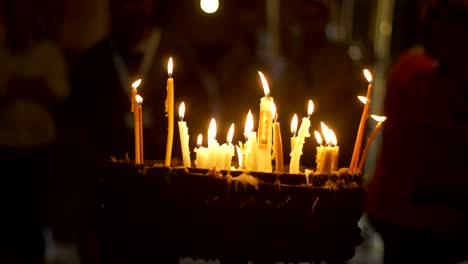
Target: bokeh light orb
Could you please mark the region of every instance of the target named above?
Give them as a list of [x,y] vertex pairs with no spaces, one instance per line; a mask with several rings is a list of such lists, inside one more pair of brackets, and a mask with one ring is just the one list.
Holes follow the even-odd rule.
[[201,0],[200,2],[200,6],[202,10],[206,13],[210,14],[214,13],[218,10],[219,6],[219,0]]

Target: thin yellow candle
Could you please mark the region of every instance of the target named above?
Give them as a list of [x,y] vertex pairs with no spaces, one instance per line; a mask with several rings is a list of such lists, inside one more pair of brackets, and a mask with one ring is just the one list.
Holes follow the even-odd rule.
[[138,164],[142,163],[142,149],[141,138],[142,134],[141,129],[142,129],[140,124],[141,118],[140,111],[141,113],[141,104],[139,104],[137,100],[142,100],[141,96],[138,95],[137,90],[137,89],[141,82],[141,78],[132,84],[131,106],[132,104],[131,110],[133,113],[134,129],[135,151],[135,163]]
[[274,157],[276,161],[275,164],[275,168],[277,173],[282,173],[284,169],[282,142],[281,134],[280,125],[277,119],[278,119],[278,113],[277,115],[276,105],[273,103],[271,107],[272,116],[274,117],[273,130],[273,146]]
[[170,166],[171,157],[172,153],[173,135],[174,125],[174,82],[172,77],[173,69],[173,62],[171,57],[168,62],[168,73],[169,77],[167,80],[167,88],[166,107],[166,111],[168,119],[168,129],[167,140],[165,160],[165,166]]
[[144,163],[144,157],[143,152],[144,154],[143,147],[143,125],[142,110],[142,106],[143,98],[139,95],[137,95],[136,98],[137,105],[138,121],[139,132],[140,136],[139,135],[140,154],[140,162],[143,163]]
[[295,146],[296,136],[297,129],[298,125],[298,119],[297,114],[294,114],[291,123],[291,131],[292,135],[291,140],[291,151],[293,150]]
[[349,166],[349,170],[350,172],[354,172],[356,168],[357,164],[357,160],[358,160],[362,143],[365,126],[369,111],[371,94],[372,92],[372,82],[373,78],[372,75],[369,70],[365,69],[363,71],[364,75],[367,80],[369,84],[368,85],[366,99],[367,99],[364,106],[359,126],[355,144],[353,152],[352,159]]
[[373,139],[379,130],[382,126],[383,122],[385,122],[387,118],[388,117],[383,116],[371,115],[372,118],[378,122],[376,126],[370,136],[367,142],[364,150],[360,159],[358,169],[357,167],[357,172],[362,172],[365,160],[369,149]]

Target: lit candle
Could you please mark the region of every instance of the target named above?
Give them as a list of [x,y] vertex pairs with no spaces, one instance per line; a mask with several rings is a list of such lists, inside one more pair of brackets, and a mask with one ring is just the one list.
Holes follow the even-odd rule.
[[372,82],[373,78],[372,75],[369,70],[365,69],[364,68],[363,73],[368,82],[368,85],[366,98],[360,122],[354,148],[352,158],[349,166],[349,170],[350,172],[354,172],[356,168],[357,164],[357,161],[359,158],[363,137],[366,121],[368,117],[369,109],[370,105],[370,101],[372,90]]
[[290,154],[291,158],[289,172],[292,173],[299,173],[300,169],[300,156],[302,155],[302,151],[305,140],[306,137],[310,137],[309,129],[310,127],[310,117],[312,114],[314,109],[314,105],[312,101],[313,100],[309,100],[308,107],[308,118],[304,117],[302,120],[301,126],[300,126],[297,137],[295,141],[294,148],[291,152]]
[[137,89],[141,83],[141,79],[139,79],[134,82],[133,82],[131,86],[132,86],[131,93],[131,112],[134,112],[135,108],[134,108],[136,104],[136,101]]
[[273,146],[274,146],[273,150],[275,161],[275,171],[278,173],[282,173],[284,169],[283,168],[284,164],[283,157],[282,140],[281,135],[280,125],[277,119],[278,119],[278,115],[277,113],[276,106],[273,102],[271,105],[271,110],[273,118],[274,116],[273,131]]
[[250,110],[249,111],[247,117],[244,131],[244,135],[246,139],[246,143],[244,145],[244,153],[243,164],[247,170],[252,171],[257,171],[258,165],[257,155],[258,149],[257,140],[257,136],[255,132],[253,132],[253,116]]
[[371,115],[372,118],[378,122],[376,126],[370,136],[363,151],[361,158],[359,162],[359,165],[357,169],[357,172],[362,172],[365,160],[371,143],[373,139],[381,127],[384,121],[385,122],[387,118],[388,117],[383,116]]
[[139,134],[140,156],[140,162],[142,163],[144,162],[143,151],[143,129],[142,110],[142,106],[143,98],[139,95],[136,96],[138,119]]
[[208,149],[202,146],[203,137],[202,134],[199,134],[197,140],[197,148],[195,148],[196,157],[195,164],[197,168],[204,168],[204,169],[208,168],[207,158],[208,154]]
[[179,110],[179,114],[180,120],[178,123],[179,132],[180,138],[182,155],[184,167],[186,167],[190,168],[191,166],[190,154],[189,145],[189,139],[188,128],[185,121],[183,120],[185,112],[185,104],[183,101],[180,105]]
[[321,122],[322,133],[324,136],[326,144],[322,151],[320,164],[317,169],[317,173],[322,174],[328,174],[333,171],[337,171],[337,165],[339,149],[337,145],[337,141],[335,133],[330,129],[328,127],[325,123]]
[[297,129],[298,125],[298,119],[297,114],[294,114],[291,123],[291,131],[292,135],[291,140],[291,151],[293,150],[295,146],[296,136]]
[[234,148],[231,142],[232,142],[233,137],[234,133],[234,124],[231,124],[226,140],[227,140],[225,145],[224,143],[221,147],[224,159],[223,165],[222,169],[230,171],[232,160],[232,158],[235,154]]
[[267,172],[272,172],[272,125],[273,119],[271,111],[271,106],[274,102],[273,98],[270,95],[270,90],[266,79],[262,72],[258,71],[264,90],[265,96],[261,98],[260,107],[260,113],[258,131],[258,171]]
[[210,169],[216,166],[218,149],[219,149],[219,144],[216,139],[216,135],[217,131],[216,122],[214,118],[212,118],[210,122],[209,128],[208,131],[208,163],[209,169]]
[[133,113],[134,127],[135,149],[135,164],[139,164],[143,162],[142,157],[142,144],[141,142],[142,138],[142,134],[141,129],[142,131],[141,122],[141,101],[139,104],[138,100],[142,100],[141,96],[138,95],[137,90],[137,89],[141,83],[141,79],[139,79],[133,83],[132,84],[131,106],[131,110]]
[[167,88],[166,107],[166,111],[168,119],[168,126],[167,143],[166,147],[165,166],[170,166],[171,157],[172,153],[173,135],[174,123],[174,82],[172,77],[173,69],[173,62],[171,57],[168,62],[168,73],[169,77],[167,80]]
[[319,146],[315,148],[317,152],[316,157],[316,169],[318,172],[318,168],[320,168],[322,163],[324,146],[323,145],[323,140],[321,135],[320,132],[316,131],[314,131],[314,134],[317,142]]

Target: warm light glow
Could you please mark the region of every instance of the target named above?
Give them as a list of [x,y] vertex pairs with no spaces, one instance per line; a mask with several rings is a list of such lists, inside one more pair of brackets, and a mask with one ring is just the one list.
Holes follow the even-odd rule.
[[310,101],[309,99],[308,106],[308,116],[309,118],[312,114],[314,110],[314,104],[311,99]]
[[202,134],[199,134],[197,140],[197,145],[199,148],[202,144],[203,138]]
[[172,57],[170,57],[168,63],[167,70],[168,68],[168,74],[171,78],[173,71],[173,62]]
[[291,122],[291,133],[292,133],[294,137],[297,131],[298,123],[298,119],[297,114],[294,114]]
[[135,98],[135,99],[137,103],[137,104],[141,105],[143,101],[143,98],[139,95],[137,94]]
[[368,99],[366,98],[368,97],[362,96],[357,96],[358,99],[364,104],[366,104]]
[[246,138],[246,139],[250,138],[250,136],[253,130],[253,126],[254,122],[253,120],[253,116],[251,112],[251,110],[249,110],[247,117],[244,131],[244,135]]
[[216,122],[214,118],[212,118],[210,122],[208,133],[208,140],[215,140],[217,131]]
[[316,140],[319,145],[322,145],[323,140],[321,135],[320,132],[316,131],[314,131],[314,133]]
[[219,0],[201,0],[200,2],[200,6],[202,10],[206,13],[210,14],[214,13],[218,10],[219,6]]
[[182,102],[179,107],[179,116],[181,120],[183,120],[185,112],[185,104],[186,103]]
[[329,129],[328,131],[329,133],[330,143],[335,146],[337,146],[337,139],[336,135],[333,130]]
[[266,98],[267,97],[271,96],[270,95],[270,91],[267,80],[266,79],[263,73],[259,71],[258,72],[258,73],[260,77],[263,87]]
[[141,83],[141,81],[143,80],[140,79],[136,80],[136,81],[132,83],[132,87],[133,89],[137,89]]
[[242,167],[243,165],[243,155],[242,151],[239,146],[236,146],[237,155],[238,159],[238,163],[239,167]]
[[230,144],[231,144],[233,138],[234,132],[234,123],[232,123],[228,132],[227,137],[227,143]]
[[372,74],[371,73],[368,69],[364,69],[363,72],[364,75],[366,79],[369,83],[372,82],[373,78]]
[[325,123],[321,122],[321,125],[322,133],[324,137],[326,143],[328,144],[330,142],[329,133],[329,129],[327,125]]
[[277,111],[275,103],[271,103],[271,110],[272,116],[275,122],[276,122],[277,118]]
[[372,118],[378,122],[383,122],[388,118],[385,116],[371,115]]

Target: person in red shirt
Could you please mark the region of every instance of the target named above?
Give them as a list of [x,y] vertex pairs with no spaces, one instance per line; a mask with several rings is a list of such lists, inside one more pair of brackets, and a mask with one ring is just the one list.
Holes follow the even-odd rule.
[[468,180],[463,166],[468,160],[463,153],[468,147],[467,133],[468,129],[468,48],[468,6],[460,1],[445,1],[432,8],[428,9],[423,28],[423,52],[411,51],[403,54],[394,65],[388,83],[384,109],[388,119],[383,132],[382,149],[375,173],[368,186],[367,214],[370,222],[381,236],[384,243],[384,263],[455,263],[466,258],[467,244],[461,238],[466,237],[468,193]]

